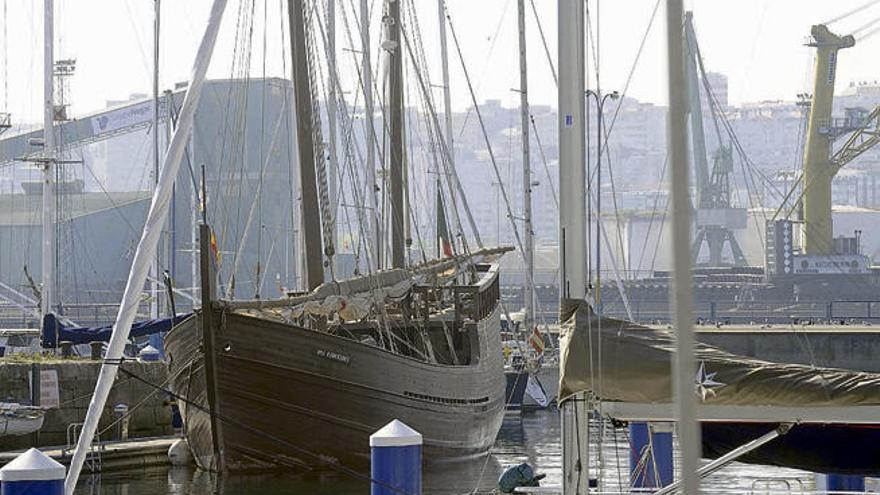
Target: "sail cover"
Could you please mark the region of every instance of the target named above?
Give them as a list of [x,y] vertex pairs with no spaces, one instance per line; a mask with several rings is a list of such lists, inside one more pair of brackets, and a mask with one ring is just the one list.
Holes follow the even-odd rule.
[[[44,349],[55,348],[59,342],[69,341],[76,345],[99,341],[108,342],[112,333],[113,326],[89,327],[77,327],[63,325],[54,314],[50,313],[44,317],[41,335],[41,344]],[[132,324],[130,335],[131,338],[151,335],[169,331],[172,327],[189,317],[192,313],[178,315],[173,318],[169,317],[139,321]]]
[[[736,459],[741,462],[781,466],[818,472],[880,476],[880,424],[880,374],[789,364],[773,363],[730,354],[712,346],[697,344],[695,355],[697,362],[694,390],[698,397],[698,416],[701,422],[703,457],[716,458],[774,429],[781,423],[795,423],[788,433]],[[560,390],[559,397],[565,398],[579,392],[586,392],[603,403],[604,412],[614,419],[670,421],[673,388],[671,372],[674,346],[673,332],[653,329],[632,322],[609,318],[599,318],[585,301],[566,301],[562,307]]]
[[[570,300],[564,302],[561,312],[561,328],[560,399],[578,392],[588,392],[601,401],[647,404],[668,404],[673,402],[672,364],[675,344],[672,331],[652,329],[632,322],[604,317],[599,319],[587,302]],[[880,406],[880,374],[867,373],[794,364],[773,363],[731,354],[709,345],[697,344],[695,354],[698,370],[694,385],[699,401],[706,405],[739,406],[822,407]]]

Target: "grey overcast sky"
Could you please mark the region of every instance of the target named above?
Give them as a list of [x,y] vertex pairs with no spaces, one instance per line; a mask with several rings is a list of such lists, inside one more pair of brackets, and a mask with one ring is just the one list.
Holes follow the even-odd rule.
[[[863,4],[867,0],[691,0],[685,4],[694,11],[696,27],[707,69],[728,74],[732,103],[794,98],[795,94],[808,88],[813,54],[803,46],[812,24],[824,22]],[[153,0],[56,0],[56,58],[77,58],[78,65],[69,96],[75,116],[103,108],[108,101],[150,91]],[[516,106],[518,97],[512,90],[517,87],[516,0],[446,0],[479,100],[500,99],[505,106]],[[5,42],[0,34],[5,63],[0,65],[0,83],[8,84],[8,101],[0,85],[0,110],[12,112],[16,121],[37,121],[40,114],[42,51],[42,2],[38,0],[0,0],[0,7],[5,6]],[[284,0],[229,0],[224,26],[209,76],[218,78],[244,74],[241,62],[233,72],[232,63],[250,51],[250,75],[261,76],[264,62],[266,75],[282,75],[283,45],[281,38]],[[599,0],[589,0],[594,30],[598,12],[602,88],[622,90],[657,0]],[[188,78],[196,46],[206,21],[210,0],[163,0],[161,82],[163,89]],[[627,93],[646,102],[665,103],[662,4],[647,38],[645,48]],[[840,56],[838,90],[853,81],[880,80],[880,35],[863,40]],[[556,92],[531,9],[527,23],[532,103],[555,105]],[[413,0],[434,84],[440,82],[436,0]],[[339,7],[337,43],[344,86],[352,89],[352,48],[359,49],[359,42],[348,43],[343,16],[351,23],[359,0],[336,0]],[[556,0],[534,0],[556,64]],[[456,56],[451,59],[453,103],[459,110],[471,104]],[[831,26],[845,34],[880,16],[880,4]],[[374,48],[378,45],[380,0],[370,0],[374,4],[373,25]],[[249,26],[248,16],[254,18],[251,39],[247,42],[240,26]],[[251,50],[235,50],[236,43]]]

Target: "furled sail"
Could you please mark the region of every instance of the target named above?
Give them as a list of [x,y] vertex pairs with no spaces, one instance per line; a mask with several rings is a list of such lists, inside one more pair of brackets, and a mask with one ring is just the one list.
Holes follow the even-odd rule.
[[[604,317],[600,320],[586,301],[569,301],[563,304],[561,316],[561,346],[560,397],[565,398],[577,392],[589,392],[599,400],[645,404],[673,403],[673,388],[671,371],[674,348],[674,334],[668,331],[652,329],[632,322]],[[880,374],[791,364],[774,363],[731,354],[709,345],[698,344],[695,353],[699,372],[695,378],[694,387],[703,405],[805,407],[880,406]]]
[[[793,425],[785,434],[737,459],[742,462],[781,466],[826,473],[880,475],[880,423],[880,374],[770,362],[734,355],[708,345],[698,344],[695,353],[698,369],[694,382],[694,391],[698,396],[697,418],[701,421],[703,457],[717,458],[787,423]],[[673,397],[672,368],[675,335],[670,331],[652,329],[629,321],[598,317],[587,302],[567,300],[563,305],[561,315],[560,398],[586,391],[595,401],[601,401],[606,415],[618,420],[653,421],[671,421]]]

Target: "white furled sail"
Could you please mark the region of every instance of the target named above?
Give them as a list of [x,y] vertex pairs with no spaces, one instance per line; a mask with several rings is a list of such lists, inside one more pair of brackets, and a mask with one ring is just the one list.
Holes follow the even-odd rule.
[[65,482],[65,495],[72,495],[111,388],[116,377],[119,365],[132,323],[135,317],[148,270],[155,254],[159,238],[169,210],[173,186],[193,124],[194,117],[227,2],[223,0],[214,0],[206,29],[203,35],[195,60],[190,84],[182,106],[179,119],[166,155],[157,186],[154,192],[142,235],[138,245],[106,355],[76,448],[74,452]]

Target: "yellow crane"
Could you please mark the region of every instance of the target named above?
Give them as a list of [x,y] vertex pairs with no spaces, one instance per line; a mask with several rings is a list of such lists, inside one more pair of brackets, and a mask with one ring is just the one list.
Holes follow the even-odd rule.
[[832,179],[839,169],[832,161],[831,149],[834,140],[839,134],[835,133],[831,116],[838,55],[839,50],[854,46],[856,39],[851,35],[841,37],[833,33],[823,24],[812,26],[811,33],[812,39],[808,46],[816,47],[815,72],[812,103],[809,116],[803,163],[803,190],[804,255],[834,255],[832,247]]

